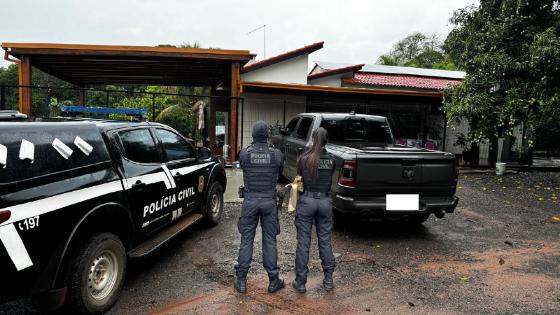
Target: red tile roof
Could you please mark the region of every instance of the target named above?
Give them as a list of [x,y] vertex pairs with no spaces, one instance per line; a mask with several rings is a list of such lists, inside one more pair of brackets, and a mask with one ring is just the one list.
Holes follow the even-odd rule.
[[356,65],[345,67],[334,69],[330,69],[325,71],[312,74],[309,74],[307,78],[309,79],[307,80],[314,80],[323,77],[338,74],[350,72],[355,72],[360,70],[365,64],[358,64],[360,65]]
[[247,64],[241,69],[241,73],[244,73],[258,69],[277,63],[283,61],[302,55],[311,53],[322,48],[325,41],[321,41],[313,44],[302,47],[298,49],[294,50],[275,56],[256,62]]
[[463,80],[432,77],[415,76],[407,75],[398,75],[374,73],[357,72],[353,78],[341,79],[345,83],[367,85],[401,87],[407,87],[423,89],[443,90],[451,86],[459,85]]

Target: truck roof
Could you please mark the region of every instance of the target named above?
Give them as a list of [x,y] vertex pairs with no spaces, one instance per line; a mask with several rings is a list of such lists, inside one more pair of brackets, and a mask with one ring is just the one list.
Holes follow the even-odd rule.
[[51,126],[59,124],[63,124],[64,126],[73,125],[77,127],[82,126],[86,124],[92,124],[96,125],[98,129],[102,131],[106,131],[123,128],[134,126],[165,126],[159,123],[139,121],[133,121],[115,120],[103,119],[81,118],[75,118],[57,117],[55,118],[51,118],[43,119],[31,122],[20,122],[19,124],[23,126],[27,125],[32,126],[36,126],[42,124],[45,126]]

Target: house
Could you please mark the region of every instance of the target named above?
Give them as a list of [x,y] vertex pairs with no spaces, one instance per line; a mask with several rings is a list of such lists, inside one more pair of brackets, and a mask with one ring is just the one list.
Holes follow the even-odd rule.
[[[239,118],[241,144],[245,146],[251,142],[251,125],[258,120],[264,120],[270,124],[286,125],[292,117],[301,112],[352,112],[387,116],[394,130],[396,139],[403,143],[459,153],[463,150],[454,146],[455,134],[461,130],[448,131],[445,116],[441,108],[443,100],[443,90],[450,86],[459,84],[465,76],[465,72],[430,69],[376,65],[337,63],[316,61],[309,72],[309,55],[323,47],[325,42],[319,42],[260,61],[250,61],[241,70],[241,97],[245,98]],[[469,128],[461,124],[452,128]]]

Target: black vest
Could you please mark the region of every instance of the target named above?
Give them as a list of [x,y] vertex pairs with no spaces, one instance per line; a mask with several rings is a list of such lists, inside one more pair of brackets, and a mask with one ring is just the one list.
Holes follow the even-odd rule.
[[335,161],[332,155],[326,152],[321,155],[319,162],[318,168],[317,177],[313,178],[310,174],[306,174],[305,170],[301,170],[303,171],[304,192],[319,192],[326,193],[330,192],[332,180],[332,176],[334,172],[335,168]]
[[278,158],[276,155],[276,150],[267,144],[255,143],[247,147],[247,160],[243,163],[244,189],[244,193],[255,193],[272,194],[276,192],[276,186],[278,179],[279,171]]

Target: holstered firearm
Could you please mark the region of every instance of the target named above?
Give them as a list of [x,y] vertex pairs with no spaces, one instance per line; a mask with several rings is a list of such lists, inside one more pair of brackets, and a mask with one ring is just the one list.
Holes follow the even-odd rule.
[[238,187],[238,197],[240,198],[244,198],[244,186],[242,185]]
[[280,225],[279,221],[280,213],[282,208],[285,195],[284,191],[277,191],[277,212],[278,230],[278,234],[280,234]]
[[283,191],[277,191],[277,212],[280,212],[282,208],[285,196],[285,192]]

